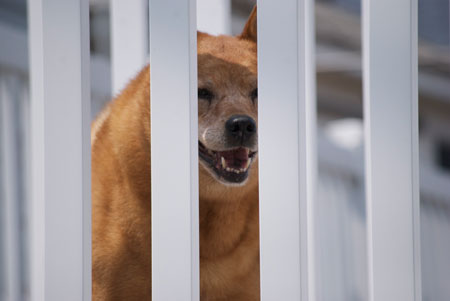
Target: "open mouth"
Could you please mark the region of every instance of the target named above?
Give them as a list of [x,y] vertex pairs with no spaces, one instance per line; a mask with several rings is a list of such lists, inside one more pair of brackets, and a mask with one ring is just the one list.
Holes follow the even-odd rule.
[[244,147],[239,147],[223,151],[214,151],[207,148],[199,141],[199,156],[217,178],[225,182],[238,184],[244,182],[248,176],[248,171],[253,159],[255,158],[256,151],[252,151],[248,148]]

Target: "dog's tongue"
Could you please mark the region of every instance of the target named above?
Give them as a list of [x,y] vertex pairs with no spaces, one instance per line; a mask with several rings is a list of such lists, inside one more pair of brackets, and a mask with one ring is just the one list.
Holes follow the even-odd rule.
[[219,152],[218,151],[219,161],[221,156],[225,159],[228,166],[233,167],[241,168],[245,167],[248,159],[249,151],[247,148],[240,148],[231,150],[227,151]]
[[236,149],[228,151],[219,152],[219,154],[227,160],[235,159],[242,160],[247,160],[248,158],[248,149],[244,148],[240,148]]

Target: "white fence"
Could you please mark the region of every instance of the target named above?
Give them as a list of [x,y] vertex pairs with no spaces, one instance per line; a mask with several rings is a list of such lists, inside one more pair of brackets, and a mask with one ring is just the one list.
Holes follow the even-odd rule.
[[[31,300],[89,300],[91,292],[90,261],[90,148],[88,8],[87,1],[53,1],[29,0],[30,51],[31,55],[32,179],[32,249]],[[314,33],[313,2],[309,0],[261,1],[258,8],[259,120],[260,142],[261,297],[265,300],[317,300],[317,291],[314,241],[316,181],[315,118]],[[404,1],[388,12],[382,8],[390,5],[388,0],[364,2],[365,40],[365,115],[367,119],[366,185],[367,191],[369,282],[370,300],[421,300],[417,138],[417,37],[416,1]],[[152,67],[152,156],[165,165],[153,165],[152,227],[153,233],[153,300],[196,300],[199,296],[198,269],[198,222],[197,131],[195,1],[174,1],[150,0],[150,60]],[[163,92],[176,81],[177,123],[166,124],[169,108],[165,105]],[[170,219],[180,221],[175,227],[163,227],[167,220],[167,203],[162,200],[178,199],[179,216]],[[179,154],[166,157],[164,136],[167,129],[177,137]],[[8,290],[13,301],[19,290],[11,268]],[[7,231],[11,249],[15,248],[17,233]],[[11,267],[18,260],[8,248],[11,261]],[[280,144],[287,152],[279,157]],[[173,190],[169,183],[176,182],[177,190]],[[4,134],[3,141],[9,141],[10,136]],[[171,15],[183,16],[174,20]],[[18,222],[7,220],[8,225]]]
[[421,300],[420,261],[420,237],[418,149],[418,120],[417,49],[418,45],[417,34],[417,1],[404,1],[393,6],[389,11],[385,9],[392,3],[384,0],[378,1],[364,0],[363,5],[363,36],[364,106],[366,149],[366,181],[369,267],[369,292],[370,300]]
[[[367,300],[366,234],[363,153],[361,149],[350,151],[337,147],[323,133],[319,128],[318,154],[319,170],[318,194],[316,200],[315,224],[316,274],[316,299],[326,301],[358,301]],[[25,75],[11,69],[1,69],[0,77],[2,94],[0,99],[3,105],[7,102],[18,102],[18,109],[14,119],[20,129],[17,152],[22,161],[16,162],[15,173],[22,193],[12,200],[18,204],[13,208],[5,208],[5,203],[0,203],[2,207],[0,218],[3,230],[9,229],[19,233],[20,241],[16,245],[10,243],[2,230],[0,237],[0,267],[9,262],[9,268],[0,272],[0,300],[29,300],[29,229],[28,218],[30,211],[27,190],[28,183],[27,178],[29,127],[29,118],[28,81]],[[421,210],[422,280],[423,300],[446,300],[450,295],[450,291],[447,284],[450,277],[450,262],[447,257],[450,252],[450,191],[447,184],[450,178],[429,170],[422,163],[421,168]],[[13,179],[13,174],[2,168],[0,175],[0,194],[5,201],[5,177],[10,177],[9,182]],[[8,214],[13,217],[16,213],[19,217],[20,225],[4,226],[14,220],[5,218]],[[19,256],[18,260],[12,260],[8,254]],[[2,147],[2,158],[7,159]],[[5,145],[2,136],[0,145]],[[95,97],[96,102],[102,100]],[[19,282],[11,282],[12,278]],[[12,252],[5,249],[13,248]],[[14,235],[7,236],[14,239]]]

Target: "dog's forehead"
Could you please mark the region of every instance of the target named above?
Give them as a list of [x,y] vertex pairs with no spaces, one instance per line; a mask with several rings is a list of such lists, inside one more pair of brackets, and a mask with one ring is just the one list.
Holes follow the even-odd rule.
[[228,36],[219,36],[201,35],[198,40],[198,59],[199,67],[206,67],[203,69],[208,69],[208,67],[224,67],[228,64],[230,66],[241,66],[245,68],[250,72],[256,74],[257,70],[257,59],[256,44],[252,42],[234,37]]

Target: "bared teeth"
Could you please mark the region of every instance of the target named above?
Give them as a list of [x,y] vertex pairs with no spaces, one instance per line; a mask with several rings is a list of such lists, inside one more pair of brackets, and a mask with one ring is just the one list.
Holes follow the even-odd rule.
[[[229,166],[230,162],[225,157],[231,155],[227,152],[229,151],[225,152],[224,151],[225,155],[220,152],[215,152],[216,160],[216,168],[221,169],[228,172],[232,172],[237,174],[244,173],[247,171],[252,162],[252,158],[248,156],[251,151],[247,148],[242,148],[235,154],[231,154],[237,157],[229,159],[233,162]],[[244,158],[245,153],[247,158],[243,163],[245,156]],[[238,163],[240,166],[233,166]],[[244,167],[240,164],[244,163]]]
[[244,168],[245,170],[248,169],[249,165],[250,167],[251,162],[251,158],[250,157],[247,161],[247,162]]
[[237,169],[237,168],[228,167],[226,161],[222,156],[221,158],[221,162],[223,169],[227,171],[228,172],[233,172],[238,174],[246,172],[249,167],[251,163],[251,159],[249,158],[246,163],[246,165],[242,168]]
[[224,157],[221,157],[221,162],[223,170],[224,169],[228,168],[227,167],[226,161]]

